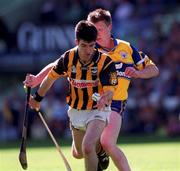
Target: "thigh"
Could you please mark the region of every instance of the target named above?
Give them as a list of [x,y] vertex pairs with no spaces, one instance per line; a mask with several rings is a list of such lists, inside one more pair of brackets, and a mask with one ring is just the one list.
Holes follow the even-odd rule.
[[107,124],[109,120],[109,117],[111,112],[110,108],[105,108],[107,109],[103,111],[95,110],[91,110],[91,112],[89,112],[89,116],[86,121],[86,125],[88,125],[88,123],[95,120],[99,120],[105,122]]
[[87,115],[86,112],[81,111],[83,110],[78,110],[73,108],[69,108],[68,113],[68,117],[69,115],[70,122],[73,127],[81,130],[85,130],[85,124]]
[[85,133],[85,131],[80,130],[73,128],[72,129],[72,133],[73,143],[73,147],[74,149],[78,154],[82,154],[82,143]]
[[86,132],[84,138],[83,143],[89,144],[93,143],[93,144],[97,143],[100,139],[100,137],[104,128],[105,128],[106,122],[105,122],[101,120],[93,120],[89,122],[87,126]]
[[102,136],[101,134],[101,139],[102,141],[107,139],[109,141],[113,141],[111,142],[115,143],[117,142],[117,138],[118,138],[121,127],[122,121],[122,116],[118,113],[114,111],[112,111],[109,118],[109,122],[103,131]]

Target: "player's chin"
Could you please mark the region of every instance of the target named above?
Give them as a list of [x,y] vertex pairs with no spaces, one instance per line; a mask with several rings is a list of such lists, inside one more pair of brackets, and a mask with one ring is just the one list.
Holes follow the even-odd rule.
[[86,57],[87,61],[89,61],[92,57],[93,54],[87,54]]

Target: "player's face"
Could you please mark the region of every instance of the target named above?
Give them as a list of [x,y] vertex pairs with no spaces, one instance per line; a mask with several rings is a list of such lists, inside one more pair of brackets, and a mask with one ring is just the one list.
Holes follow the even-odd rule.
[[89,42],[87,42],[83,40],[78,40],[80,41],[76,41],[76,42],[78,46],[78,52],[79,56],[82,61],[86,62],[90,61],[93,55],[94,51],[95,43],[96,43],[95,41]]
[[94,24],[98,32],[97,43],[101,45],[102,47],[105,43],[106,45],[107,40],[108,42],[111,37],[111,31],[112,27],[111,23],[110,25],[107,25],[104,21],[100,21],[96,23],[94,23]]

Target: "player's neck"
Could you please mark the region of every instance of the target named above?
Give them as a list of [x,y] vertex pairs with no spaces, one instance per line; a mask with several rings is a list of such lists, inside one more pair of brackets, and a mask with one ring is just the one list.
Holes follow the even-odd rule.
[[87,65],[91,63],[92,59],[91,57],[91,59],[87,61],[79,59],[81,64],[83,65]]
[[101,44],[102,48],[109,50],[110,50],[114,48],[114,42],[112,38],[110,38],[108,42],[107,40],[102,46]]
[[94,54],[91,56],[92,57],[87,60],[81,59],[83,58],[79,58],[80,63],[82,63],[84,65],[90,64],[92,60]]

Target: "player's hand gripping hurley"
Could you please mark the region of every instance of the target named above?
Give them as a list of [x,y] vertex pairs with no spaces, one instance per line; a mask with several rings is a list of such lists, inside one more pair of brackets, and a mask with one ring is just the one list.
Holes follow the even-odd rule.
[[[29,102],[31,92],[31,88],[29,87],[25,88],[26,91],[27,89],[26,99],[26,103],[24,115],[23,125],[22,140],[20,149],[19,160],[23,169],[27,169],[28,165],[27,163],[26,148],[27,129],[28,118]],[[72,170],[67,160],[61,150],[60,147],[57,142],[48,126],[41,113],[39,110],[35,110],[37,111],[40,118],[49,134],[55,145],[61,157],[62,158],[65,165],[67,171],[72,171]]]

